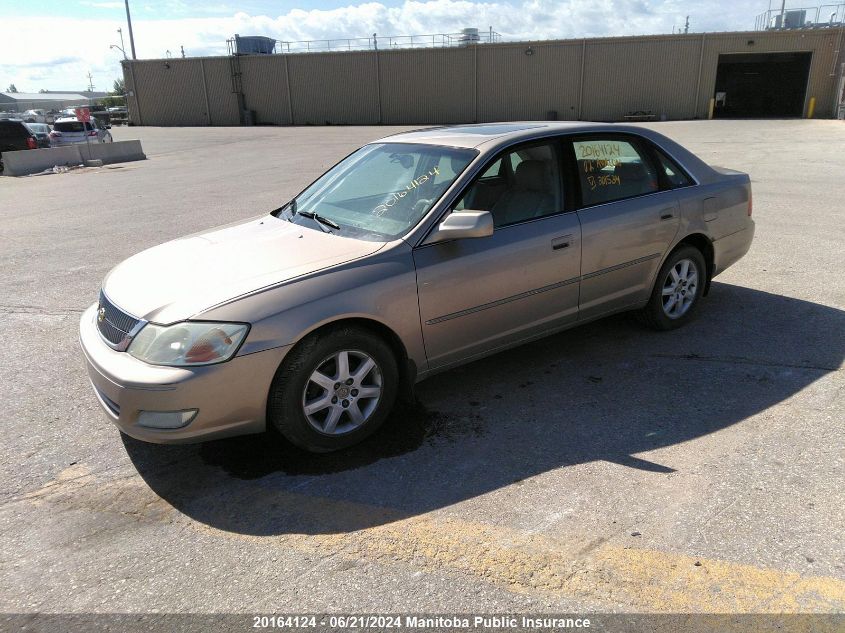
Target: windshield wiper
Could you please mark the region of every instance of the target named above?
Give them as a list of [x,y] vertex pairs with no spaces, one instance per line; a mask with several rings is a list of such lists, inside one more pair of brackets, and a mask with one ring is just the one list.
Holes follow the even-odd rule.
[[318,214],[314,212],[308,211],[293,211],[297,214],[314,220],[321,224],[332,228],[338,230],[342,228],[333,221]]

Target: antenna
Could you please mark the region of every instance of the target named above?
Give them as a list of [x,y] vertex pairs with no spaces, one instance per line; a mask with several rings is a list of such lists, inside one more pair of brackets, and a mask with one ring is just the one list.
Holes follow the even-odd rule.
[[684,34],[687,34],[689,30],[689,15],[687,15],[684,29]]

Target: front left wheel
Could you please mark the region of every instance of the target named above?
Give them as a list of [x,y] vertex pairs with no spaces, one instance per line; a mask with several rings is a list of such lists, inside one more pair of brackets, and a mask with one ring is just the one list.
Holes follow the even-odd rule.
[[377,430],[388,416],[396,399],[399,377],[396,360],[390,347],[380,338],[367,330],[349,327],[316,334],[299,343],[289,354],[277,372],[271,387],[268,403],[268,421],[291,442],[304,449],[315,452],[328,452],[344,448],[359,442]]

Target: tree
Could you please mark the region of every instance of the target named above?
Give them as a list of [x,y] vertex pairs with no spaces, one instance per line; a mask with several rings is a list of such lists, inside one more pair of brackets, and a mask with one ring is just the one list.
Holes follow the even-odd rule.
[[15,84],[10,84],[7,90],[7,92],[12,93],[18,93],[18,89],[16,88]]
[[120,78],[121,79],[115,79],[113,85],[113,90],[110,94],[117,95],[125,95],[125,84],[124,79]]

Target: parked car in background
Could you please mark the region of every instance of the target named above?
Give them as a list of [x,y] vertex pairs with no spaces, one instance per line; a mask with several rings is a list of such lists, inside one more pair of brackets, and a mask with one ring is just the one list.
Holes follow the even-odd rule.
[[754,234],[750,178],[746,173],[710,166],[668,138],[652,130],[615,124],[530,122],[433,128],[390,136],[353,152],[288,202],[268,215],[153,247],[119,264],[105,278],[99,298],[80,318],[80,339],[94,391],[107,416],[125,433],[149,442],[184,442],[275,429],[301,448],[324,453],[354,444],[375,431],[386,418],[398,393],[407,393],[414,381],[527,341],[615,313],[633,310],[653,329],[670,330],[687,324],[699,309],[712,279],[747,253]]
[[25,111],[21,116],[22,120],[29,123],[46,123],[46,111],[42,109],[31,109]]
[[38,149],[38,142],[36,136],[22,121],[16,120],[0,120],[0,173],[3,173],[3,152],[23,150]]
[[66,117],[57,119],[50,134],[52,146],[56,147],[89,142],[111,143],[113,140],[111,134],[96,117],[91,117],[89,122],[82,123],[75,117]]
[[90,105],[89,110],[91,115],[96,117],[101,124],[108,130],[111,126],[111,116],[108,109],[106,106],[100,105]]
[[51,147],[50,131],[51,132],[50,126],[45,123],[35,123],[27,122],[25,124],[30,131],[36,136],[39,148],[47,148]]

